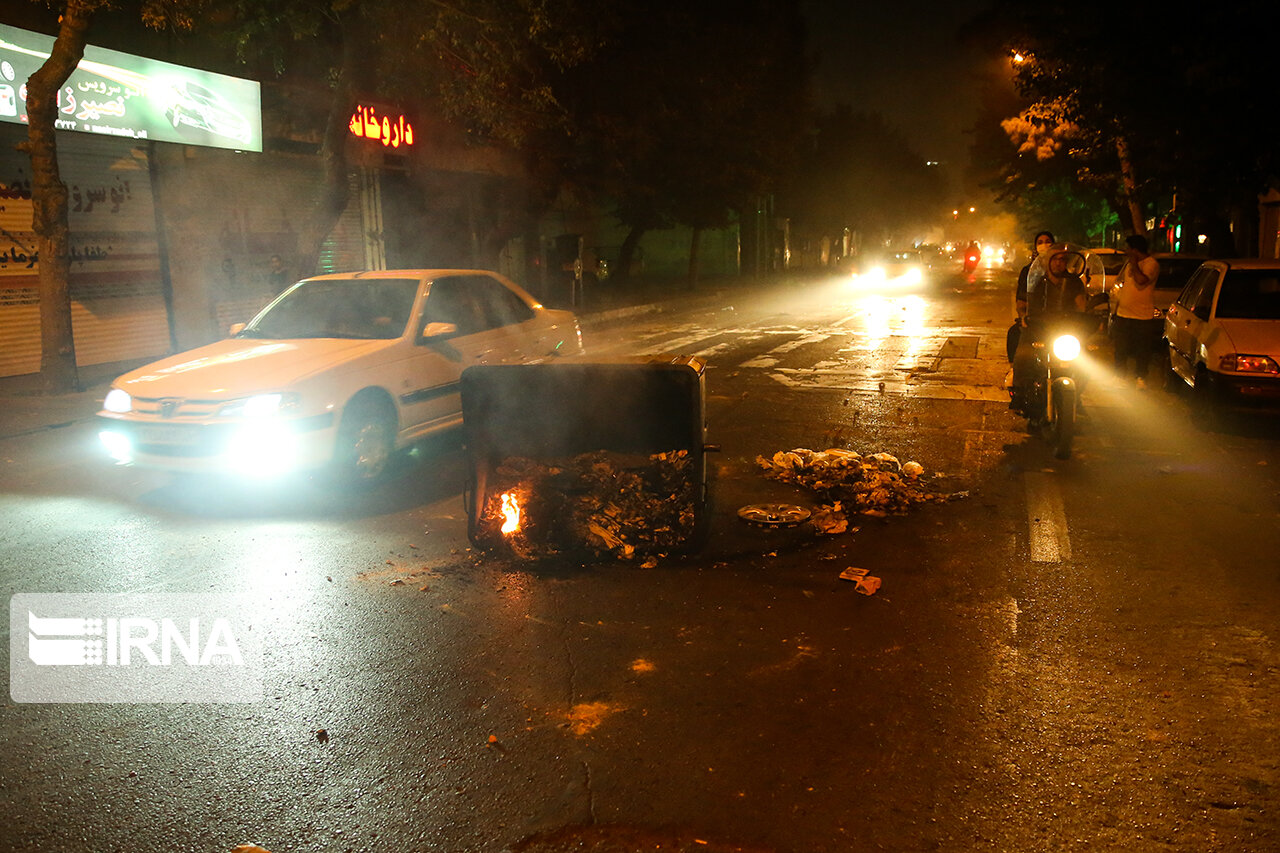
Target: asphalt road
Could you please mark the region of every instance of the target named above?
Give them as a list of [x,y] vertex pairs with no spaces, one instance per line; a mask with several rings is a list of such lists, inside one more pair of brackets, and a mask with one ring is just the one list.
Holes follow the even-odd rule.
[[[1061,462],[1006,409],[1001,383],[1012,273],[943,277],[918,294],[868,294],[840,282],[796,281],[771,292],[702,293],[679,308],[585,330],[588,348],[600,356],[682,352],[706,357],[709,439],[717,443],[711,540],[699,555],[639,562],[525,564],[470,551],[461,500],[465,454],[446,440],[406,464],[401,477],[372,495],[334,494],[306,481],[250,490],[104,466],[88,422],[0,441],[0,580],[8,593],[220,593],[240,595],[263,645],[263,701],[244,704],[5,704],[0,714],[0,850],[223,851],[251,841],[271,851],[726,850],[1280,850],[1280,649],[1280,537],[1275,420],[1246,418],[1207,432],[1192,425],[1182,396],[1128,388],[1097,369],[1073,459]],[[820,537],[808,526],[776,530],[746,526],[735,509],[757,501],[815,504],[813,495],[764,477],[754,459],[798,447],[883,451],[920,462],[936,491],[968,495],[896,516],[855,518],[856,532]],[[848,566],[866,568],[884,584],[868,597],[837,576]]]

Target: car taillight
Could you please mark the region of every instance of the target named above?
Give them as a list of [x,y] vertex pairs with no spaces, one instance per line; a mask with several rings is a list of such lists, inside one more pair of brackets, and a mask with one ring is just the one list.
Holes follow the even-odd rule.
[[1263,355],[1256,355],[1232,353],[1223,356],[1219,363],[1219,369],[1225,372],[1255,373],[1262,374],[1280,374],[1280,365],[1270,357]]

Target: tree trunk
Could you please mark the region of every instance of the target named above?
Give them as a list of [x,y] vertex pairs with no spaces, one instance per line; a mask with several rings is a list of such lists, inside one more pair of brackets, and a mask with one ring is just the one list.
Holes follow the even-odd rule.
[[699,275],[699,261],[700,243],[703,229],[696,226],[692,228],[690,247],[688,273],[688,289],[692,290],[696,289]]
[[1145,220],[1137,193],[1137,182],[1133,165],[1130,158],[1127,140],[1123,134],[1118,134],[1115,142],[1120,168],[1125,201],[1131,223],[1132,233],[1141,235],[1146,233]]
[[322,193],[304,228],[300,247],[299,276],[313,275],[319,271],[321,249],[348,205],[350,192],[346,147],[348,143],[350,120],[355,108],[355,88],[354,77],[360,59],[354,55],[357,39],[348,31],[343,37],[343,60],[328,114],[320,153],[323,181]]
[[620,247],[618,269],[612,274],[616,279],[623,280],[630,278],[632,272],[635,253],[641,239],[648,229],[636,226],[631,228]]
[[78,390],[79,384],[73,334],[69,280],[70,264],[69,254],[68,189],[61,179],[58,166],[55,133],[59,91],[83,56],[92,5],[72,1],[67,3],[50,56],[27,82],[28,139],[17,147],[30,157],[32,168],[33,229],[37,240],[42,355],[40,372],[45,390],[54,393]]

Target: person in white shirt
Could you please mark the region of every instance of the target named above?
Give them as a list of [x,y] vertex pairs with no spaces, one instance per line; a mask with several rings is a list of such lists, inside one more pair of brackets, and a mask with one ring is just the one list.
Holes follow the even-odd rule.
[[1154,303],[1155,288],[1159,273],[1159,264],[1148,252],[1148,241],[1143,235],[1131,235],[1126,239],[1128,262],[1122,270],[1118,291],[1118,303],[1113,327],[1114,349],[1114,364],[1117,375],[1124,376],[1132,359],[1134,367],[1132,375],[1138,388],[1144,390],[1151,357],[1155,351],[1164,322],[1157,312]]

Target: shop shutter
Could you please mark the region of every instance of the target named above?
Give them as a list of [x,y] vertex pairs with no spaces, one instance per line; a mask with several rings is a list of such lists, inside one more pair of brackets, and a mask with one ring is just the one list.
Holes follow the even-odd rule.
[[[77,359],[81,366],[143,359],[164,354],[170,347],[169,325],[161,280],[149,167],[145,150],[128,142],[76,133],[58,135],[59,170],[69,192],[72,318]],[[38,265],[29,260],[36,252],[31,220],[30,160],[12,148],[26,133],[20,125],[0,126],[0,250],[5,258],[0,263],[0,376],[38,372],[40,365]]]

